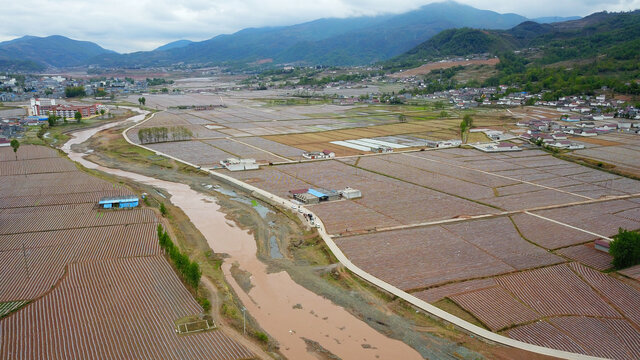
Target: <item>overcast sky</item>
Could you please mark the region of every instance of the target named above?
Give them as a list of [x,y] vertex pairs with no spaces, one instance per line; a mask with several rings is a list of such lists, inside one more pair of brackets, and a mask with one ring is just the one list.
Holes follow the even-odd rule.
[[[0,42],[27,35],[43,36],[62,35],[78,40],[93,41],[106,48],[121,52],[151,50],[168,42],[180,39],[199,41],[221,34],[230,33],[249,27],[290,25],[325,17],[346,17],[406,12],[435,1],[424,0],[220,0],[30,0],[1,0]],[[627,11],[640,8],[640,0],[538,0],[528,1],[506,0],[460,0],[457,2],[502,13],[515,13],[531,18],[546,16],[583,16],[599,11]]]

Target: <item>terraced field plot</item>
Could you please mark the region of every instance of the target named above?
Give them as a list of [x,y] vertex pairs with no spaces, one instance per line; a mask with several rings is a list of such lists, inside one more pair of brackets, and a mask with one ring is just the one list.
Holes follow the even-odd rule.
[[330,233],[355,232],[370,229],[442,219],[493,212],[495,209],[439,192],[382,175],[349,166],[337,161],[318,162],[284,165],[280,165],[246,173],[234,173],[230,175],[240,179],[251,179],[252,184],[283,197],[289,197],[288,190],[312,187],[328,189],[342,189],[348,186],[361,190],[363,194],[362,199],[325,203],[311,206],[314,212],[322,218]]
[[[601,319],[585,317],[560,317],[514,328],[508,331],[508,335],[515,339],[538,345],[600,357],[618,359],[637,359],[640,355],[640,333],[627,322],[620,319]],[[598,339],[595,342],[589,339]]]
[[640,204],[626,200],[615,200],[603,202],[565,207],[556,209],[536,211],[534,213],[560,222],[584,229],[591,232],[604,236],[612,236],[617,234],[619,228],[630,229],[640,229],[640,218],[631,216],[628,214],[637,212]]
[[217,331],[181,336],[175,334],[173,321],[183,316],[200,314],[202,310],[161,255],[156,229],[157,219],[153,211],[146,209],[101,210],[96,208],[97,199],[104,196],[131,195],[129,190],[82,173],[69,161],[46,148],[21,145],[17,162],[10,148],[0,149],[1,169],[21,169],[0,174],[0,265],[3,270],[0,286],[0,359],[93,358],[245,359],[254,357],[247,349]]
[[152,149],[165,153],[191,163],[206,167],[220,166],[219,161],[233,156],[233,155],[199,141],[184,141],[180,142],[170,142],[144,145]]
[[571,259],[587,265],[601,271],[604,271],[611,268],[613,257],[608,253],[595,249],[593,243],[589,243],[589,244],[574,246],[561,249],[555,252]]
[[529,322],[540,318],[539,314],[519,302],[515,299],[501,287],[492,287],[449,297],[459,305],[473,314],[485,324],[493,331],[497,331],[503,328],[516,324]]
[[[598,136],[596,140],[603,140],[611,143],[587,144],[593,146],[587,146],[585,149],[573,151],[575,155],[592,159],[616,166],[616,170],[622,171],[636,176],[640,176],[640,146],[637,135],[620,133],[611,133]],[[581,139],[573,139],[580,141]]]
[[424,227],[339,238],[335,241],[349,258],[357,265],[386,281],[406,290],[418,289],[460,280],[485,277],[530,268],[560,263],[563,259],[528,243],[519,236],[507,218],[495,218],[456,224]]
[[136,358],[175,359],[246,359],[254,357],[246,348],[232,340],[219,331],[212,331],[184,336],[175,334],[174,320],[203,311],[182,284],[164,258],[157,256],[150,256],[75,264],[70,265],[68,273],[57,287],[49,293],[16,313],[0,321],[0,358],[25,359],[59,358],[126,359]]
[[204,142],[207,144],[220,149],[238,158],[250,158],[262,163],[287,161],[287,159],[276,156],[260,149],[243,143],[241,139],[237,141],[229,139],[219,139],[215,140],[205,140]]

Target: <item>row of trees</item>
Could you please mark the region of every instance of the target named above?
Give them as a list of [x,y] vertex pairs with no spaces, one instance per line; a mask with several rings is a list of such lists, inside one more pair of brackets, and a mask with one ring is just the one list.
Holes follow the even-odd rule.
[[139,129],[138,134],[138,138],[141,144],[157,143],[159,142],[190,140],[193,136],[193,134],[187,127],[182,126],[166,128],[168,127],[155,127],[143,128]]
[[158,224],[157,230],[160,246],[169,257],[176,268],[183,278],[185,282],[197,292],[201,277],[202,274],[199,265],[195,262],[190,260],[188,256],[184,254],[175,246],[167,232],[163,229],[162,225]]
[[[56,125],[58,121],[61,117],[56,115],[52,112],[50,112],[47,120],[50,127],[52,127]],[[76,111],[74,115],[74,119],[75,119],[77,123],[80,123],[82,119],[82,115],[80,112]],[[63,117],[63,118],[64,123],[68,122],[67,121],[66,117]],[[101,110],[101,114],[104,114],[104,110]]]

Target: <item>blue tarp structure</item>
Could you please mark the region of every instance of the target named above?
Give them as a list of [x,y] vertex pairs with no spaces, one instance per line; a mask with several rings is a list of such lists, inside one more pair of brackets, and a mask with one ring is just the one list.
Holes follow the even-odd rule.
[[104,208],[126,208],[137,207],[139,203],[138,197],[134,196],[121,196],[117,197],[105,197],[100,199],[99,205]]
[[329,196],[321,192],[314,189],[310,189],[309,188],[308,193],[317,197],[320,198]]

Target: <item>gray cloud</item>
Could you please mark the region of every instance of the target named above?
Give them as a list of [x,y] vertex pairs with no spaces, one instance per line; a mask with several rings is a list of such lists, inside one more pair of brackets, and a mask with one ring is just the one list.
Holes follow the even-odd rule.
[[[2,5],[3,20],[0,24],[0,40],[7,40],[26,35],[44,36],[58,34],[81,40],[93,41],[106,48],[122,52],[152,49],[167,42],[179,39],[202,40],[221,34],[234,32],[247,27],[274,26],[295,24],[323,17],[344,17],[405,12],[435,1],[423,0],[319,0],[311,1],[289,0],[110,0],[97,1],[76,0],[20,0]],[[518,2],[511,0],[458,0],[463,3],[482,9],[487,9],[499,12],[513,12],[527,17],[587,15],[597,11],[625,11],[640,8],[640,0],[539,0],[527,2]]]

